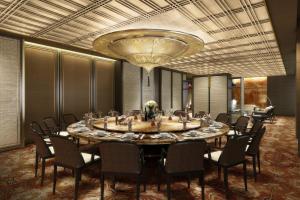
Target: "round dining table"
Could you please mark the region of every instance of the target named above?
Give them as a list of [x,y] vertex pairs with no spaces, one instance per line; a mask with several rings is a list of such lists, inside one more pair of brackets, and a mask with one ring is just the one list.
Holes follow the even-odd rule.
[[[229,128],[226,124],[222,124],[222,126],[217,128],[204,126],[201,126],[200,119],[192,119],[187,122],[185,126],[184,126],[182,121],[177,117],[173,117],[170,119],[164,116],[165,117],[161,117],[161,124],[159,130],[155,121],[142,121],[141,119],[132,117],[132,122],[131,131],[128,131],[128,123],[116,123],[116,119],[115,117],[95,119],[93,125],[88,128],[85,125],[83,121],[69,125],[66,129],[72,137],[79,139],[84,139],[92,142],[115,141],[128,141],[133,142],[139,145],[166,145],[181,141],[205,139],[203,140],[218,138],[228,134]],[[129,132],[135,136],[135,137],[129,139],[123,136]],[[189,136],[188,132],[195,132]]]

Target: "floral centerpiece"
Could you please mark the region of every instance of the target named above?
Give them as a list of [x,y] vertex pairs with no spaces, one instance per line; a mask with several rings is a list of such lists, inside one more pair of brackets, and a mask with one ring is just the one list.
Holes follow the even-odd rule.
[[149,119],[153,119],[155,116],[155,112],[154,114],[155,109],[159,106],[158,105],[154,100],[150,100],[148,101],[147,101],[145,105],[145,109],[147,113],[147,118]]

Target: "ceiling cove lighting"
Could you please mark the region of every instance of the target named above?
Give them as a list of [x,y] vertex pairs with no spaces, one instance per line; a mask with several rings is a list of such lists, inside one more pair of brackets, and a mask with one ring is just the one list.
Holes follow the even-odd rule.
[[37,43],[36,43],[25,41],[25,45],[29,46],[33,46],[37,47],[50,49],[63,52],[68,53],[84,56],[93,58],[98,59],[104,60],[112,62],[114,62],[117,60],[112,59],[99,56],[97,56],[85,53],[78,52],[70,50],[68,50],[61,48],[54,47],[50,46]]
[[181,32],[159,29],[128,29],[109,33],[101,36],[94,40],[93,45],[94,49],[107,56],[119,59],[123,59],[134,65],[144,68],[149,74],[153,68],[164,65],[174,59],[190,56],[200,52],[204,46],[203,40],[193,35]]

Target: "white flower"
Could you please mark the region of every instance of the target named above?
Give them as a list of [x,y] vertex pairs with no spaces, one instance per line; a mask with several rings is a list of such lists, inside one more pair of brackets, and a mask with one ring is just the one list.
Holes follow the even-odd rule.
[[148,100],[150,101],[146,102],[145,107],[147,108],[151,108],[152,109],[158,106],[158,104],[153,100]]

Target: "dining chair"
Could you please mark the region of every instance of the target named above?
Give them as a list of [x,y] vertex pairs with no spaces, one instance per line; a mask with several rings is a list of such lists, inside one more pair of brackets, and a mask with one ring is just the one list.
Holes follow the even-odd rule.
[[35,164],[35,177],[37,177],[38,167],[40,157],[42,161],[42,166],[41,181],[41,185],[43,185],[45,173],[45,163],[47,159],[53,158],[55,154],[54,151],[53,146],[47,144],[42,135],[35,131],[30,132],[30,136],[34,143],[36,147]]
[[53,184],[53,194],[55,194],[57,177],[57,167],[62,167],[70,169],[75,173],[75,182],[74,199],[76,200],[78,197],[79,181],[80,183],[82,170],[100,161],[100,157],[96,155],[94,157],[93,155],[88,153],[82,152],[80,150],[77,146],[77,144],[73,143],[73,141],[61,136],[51,136],[50,138],[54,148],[55,154],[54,161]]
[[[190,187],[190,178],[195,177],[199,178],[199,182],[201,186],[201,190],[202,198],[203,200],[205,198],[204,189],[204,166],[203,162],[204,158],[204,154],[207,148],[207,143],[203,140],[198,140],[196,141],[192,141],[178,142],[170,145],[166,154],[166,156],[162,156],[160,163],[161,172],[166,175],[167,183],[167,192],[168,200],[172,199],[171,198],[171,185],[172,177],[179,176],[184,176],[188,177],[188,187]],[[158,182],[158,190],[160,190],[160,179]]]
[[[216,122],[220,122],[225,124],[229,124],[230,122],[230,118],[229,114],[225,113],[219,113],[216,118],[215,120]],[[219,141],[219,147],[221,147],[222,141],[222,136],[218,138],[215,138],[215,146],[217,146],[217,142]]]
[[49,134],[44,131],[44,130],[38,122],[34,121],[32,121],[29,125],[32,132],[34,132],[40,135],[47,144],[51,144],[50,137],[49,139]]
[[130,112],[130,116],[133,116],[141,114],[143,112],[140,110],[133,110]]
[[253,123],[253,124],[249,131],[247,131],[247,133],[252,139],[252,136],[258,132],[263,126],[263,122],[262,121],[258,121],[256,119]]
[[228,168],[238,165],[243,164],[244,182],[246,192],[247,190],[247,180],[246,161],[245,156],[246,152],[245,151],[247,143],[248,143],[249,138],[250,137],[242,135],[244,136],[236,136],[230,137],[225,146],[223,150],[224,151],[218,150],[219,151],[210,152],[204,155],[205,158],[208,159],[214,163],[218,166],[218,176],[220,179],[222,167],[223,168],[224,174],[224,181],[226,197],[227,199],[229,195],[228,190]]
[[108,116],[112,117],[119,116],[120,116],[120,113],[117,111],[112,111],[114,110],[108,112]]
[[65,127],[69,126],[71,124],[75,123],[79,121],[77,117],[73,114],[71,113],[67,113],[69,114],[63,114],[63,120]]
[[228,133],[227,136],[240,135],[242,135],[246,133],[247,128],[249,121],[249,117],[245,116],[241,116],[237,119],[236,123],[232,124],[231,129]]
[[[116,176],[128,176],[135,177],[136,181],[136,199],[138,200],[140,195],[140,183],[143,172],[143,164],[144,162],[143,153],[136,144],[128,142],[121,142],[113,141],[111,142],[103,142],[99,144],[101,158],[101,162],[100,191],[101,200],[105,199],[104,198],[104,182],[106,176],[114,176],[114,181]],[[145,182],[144,184],[144,191],[145,189]],[[113,188],[115,187],[113,184]]]
[[184,110],[175,110],[173,113],[173,115],[179,117],[179,116],[186,117],[186,113],[187,114]]
[[68,132],[66,131],[61,131],[61,127],[60,126],[57,122],[54,117],[45,117],[43,120],[45,126],[50,133],[55,135],[59,135],[64,137],[68,137],[70,136]]
[[193,115],[195,116],[193,117],[197,118],[201,118],[207,113],[204,111],[199,111]]
[[253,174],[255,182],[257,179],[256,164],[256,160],[257,158],[257,162],[259,171],[259,174],[261,170],[260,165],[260,151],[259,147],[260,147],[261,140],[266,131],[266,127],[263,127],[253,134],[251,142],[247,145],[246,150],[246,156],[250,156],[252,157],[253,167]]
[[229,124],[230,122],[230,118],[229,114],[225,113],[219,113],[216,118],[215,121],[220,122],[225,124]]

